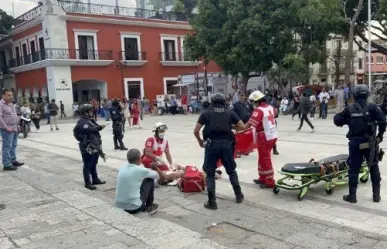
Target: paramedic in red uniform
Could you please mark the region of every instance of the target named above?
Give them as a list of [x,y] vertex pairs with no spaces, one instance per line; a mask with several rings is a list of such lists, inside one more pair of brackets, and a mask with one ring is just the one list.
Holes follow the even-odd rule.
[[271,157],[271,152],[273,147],[276,143],[278,136],[275,119],[276,111],[273,107],[266,103],[265,95],[259,91],[254,91],[249,95],[249,100],[254,106],[254,110],[249,120],[245,126],[245,130],[246,129],[252,126],[256,129],[257,139],[257,147],[259,159],[258,160],[258,170],[259,178],[254,180],[255,183],[260,185],[261,188],[274,188],[275,184],[273,167]]
[[157,163],[160,170],[165,171],[169,171],[170,169],[167,165],[162,158],[163,154],[165,154],[168,162],[171,166],[173,164],[172,157],[169,150],[168,140],[164,137],[166,129],[167,131],[167,126],[162,122],[157,122],[154,127],[153,131],[155,136],[150,137],[146,140],[145,145],[144,154],[142,158],[142,164],[147,168],[152,168],[151,163]]

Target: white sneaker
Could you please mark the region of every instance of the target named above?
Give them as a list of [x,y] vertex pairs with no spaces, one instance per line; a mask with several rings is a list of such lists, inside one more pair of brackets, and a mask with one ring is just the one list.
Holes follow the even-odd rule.
[[35,131],[38,133],[41,131],[38,129]]

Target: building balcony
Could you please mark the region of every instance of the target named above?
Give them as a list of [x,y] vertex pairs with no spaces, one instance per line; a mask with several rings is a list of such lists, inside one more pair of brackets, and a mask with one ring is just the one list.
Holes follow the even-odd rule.
[[26,12],[18,17],[14,19],[14,23],[15,27],[25,22],[30,21],[36,18],[41,16],[42,12],[42,4],[39,4],[38,6]]
[[166,52],[161,52],[160,55],[160,63],[164,66],[197,66],[202,62],[196,61],[191,61],[183,54],[185,53]]
[[66,1],[58,0],[59,3],[63,10],[67,13],[98,15],[100,15],[126,17],[142,18],[163,20],[176,21],[182,21],[187,22],[188,20],[187,15],[183,13],[171,11],[167,12],[153,10],[141,9],[135,8],[123,7],[112,5],[93,4],[78,2],[70,1]]
[[22,72],[32,70],[49,66],[107,66],[113,62],[113,52],[105,50],[96,50],[74,49],[57,49],[51,48],[35,52],[28,55],[17,58],[13,58],[9,63],[11,71],[16,72]]
[[136,51],[138,52],[128,51],[121,51],[120,54],[120,59],[122,64],[126,66],[143,66],[146,62],[147,64],[147,54],[146,52]]
[[327,76],[329,73],[329,71],[327,67],[320,67],[317,72],[319,76]]

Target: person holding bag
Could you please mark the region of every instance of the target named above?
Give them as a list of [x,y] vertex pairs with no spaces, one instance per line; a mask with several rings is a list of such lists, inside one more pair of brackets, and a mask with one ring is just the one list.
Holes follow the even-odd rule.
[[40,125],[41,111],[38,104],[32,103],[30,105],[31,111],[31,115],[32,113],[31,119],[34,124],[36,128],[36,132],[39,133],[40,129]]

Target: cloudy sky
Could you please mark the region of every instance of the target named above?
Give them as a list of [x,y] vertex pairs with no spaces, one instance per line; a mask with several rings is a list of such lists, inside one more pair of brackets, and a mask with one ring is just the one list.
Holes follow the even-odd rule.
[[[6,14],[13,15],[14,13],[15,17],[17,17],[21,15],[36,6],[39,0],[0,0],[1,4],[0,3],[0,8],[1,8],[8,13]],[[120,6],[131,7],[135,7],[135,0],[118,0]],[[92,3],[101,4],[111,5],[115,5],[115,0],[91,0]],[[87,2],[87,0],[82,0],[82,2]],[[40,0],[43,2],[46,0]],[[51,1],[55,1],[57,0],[53,0]],[[13,10],[14,8],[14,12],[13,14]]]

